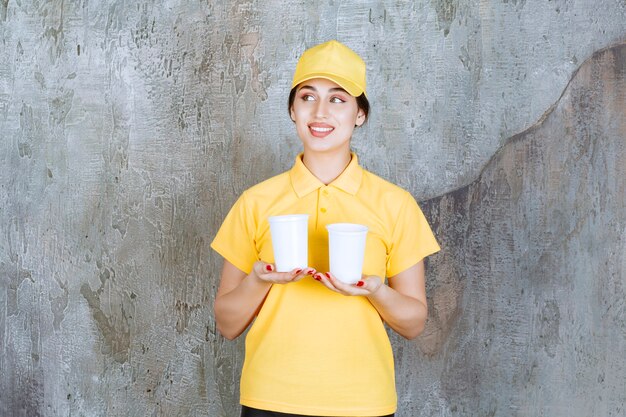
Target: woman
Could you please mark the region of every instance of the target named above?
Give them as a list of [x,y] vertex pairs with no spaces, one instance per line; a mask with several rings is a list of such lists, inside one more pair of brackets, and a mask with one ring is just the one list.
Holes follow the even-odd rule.
[[[242,416],[390,416],[397,410],[392,351],[383,321],[405,338],[414,338],[423,330],[427,314],[423,258],[440,249],[419,207],[409,193],[361,168],[350,146],[353,130],[366,121],[369,109],[366,93],[365,64],[357,54],[337,41],[329,41],[305,51],[297,65],[289,98],[289,112],[303,146],[303,153],[297,156],[292,169],[246,190],[230,210],[212,245],[225,259],[214,307],[218,330],[228,339],[236,338],[254,321],[246,338],[246,352],[241,379]],[[328,271],[328,238],[325,225],[339,222],[364,224],[369,227],[362,280],[353,285],[343,283]],[[285,272],[275,272],[268,217],[282,214],[309,214],[309,267]]]

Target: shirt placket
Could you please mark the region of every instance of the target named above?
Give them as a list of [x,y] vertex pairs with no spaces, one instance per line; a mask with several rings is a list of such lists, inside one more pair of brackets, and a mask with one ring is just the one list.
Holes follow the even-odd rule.
[[330,207],[330,191],[328,186],[323,186],[318,189],[318,200],[316,218],[316,229],[323,227],[327,224],[327,216],[329,215]]

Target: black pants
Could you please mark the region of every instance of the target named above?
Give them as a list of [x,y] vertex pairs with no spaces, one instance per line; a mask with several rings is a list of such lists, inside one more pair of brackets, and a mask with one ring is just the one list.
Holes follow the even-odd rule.
[[[308,416],[282,413],[278,412],[261,410],[250,408],[242,405],[241,417],[315,417],[313,416]],[[383,417],[394,417],[394,413],[386,416],[380,416]],[[322,415],[317,417],[323,417]]]

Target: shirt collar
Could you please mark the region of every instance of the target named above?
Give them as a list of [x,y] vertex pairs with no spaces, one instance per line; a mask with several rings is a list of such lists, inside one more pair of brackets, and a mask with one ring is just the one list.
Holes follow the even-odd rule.
[[[309,171],[302,161],[302,153],[296,157],[294,166],[289,172],[293,188],[299,198],[300,198],[324,186],[324,184]],[[351,161],[339,177],[328,185],[342,190],[354,196],[360,187],[363,174],[363,168],[359,165],[357,155],[351,152]]]

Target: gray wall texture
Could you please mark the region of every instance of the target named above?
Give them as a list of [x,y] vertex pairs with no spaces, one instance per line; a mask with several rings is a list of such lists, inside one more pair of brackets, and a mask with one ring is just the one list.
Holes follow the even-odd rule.
[[244,188],[289,168],[300,146],[285,106],[296,57],[308,46],[333,38],[347,43],[366,59],[373,114],[352,142],[366,168],[407,188],[422,204],[444,249],[428,261],[429,320],[425,333],[413,342],[391,335],[396,355],[400,416],[626,416],[626,43],[626,3],[622,0],[462,0],[282,2],[244,0],[227,2],[159,0],[133,1],[1,0],[0,5],[0,403],[0,416],[236,416],[243,339],[231,343],[218,336],[211,313],[221,261],[208,246],[229,207]]

